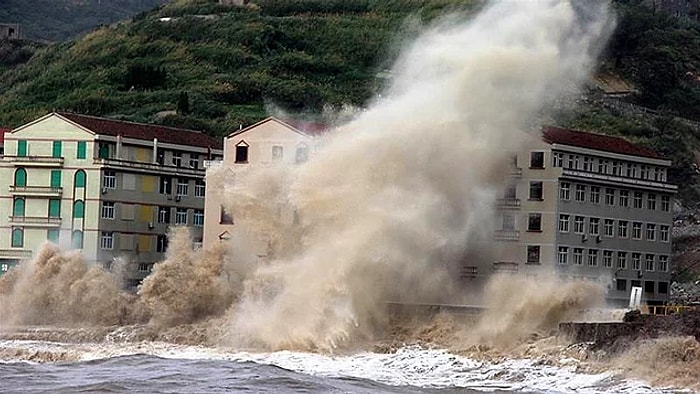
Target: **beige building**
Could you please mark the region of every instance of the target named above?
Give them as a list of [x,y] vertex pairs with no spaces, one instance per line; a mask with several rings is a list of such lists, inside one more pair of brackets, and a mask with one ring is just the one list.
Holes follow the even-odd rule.
[[[224,138],[224,155],[222,161],[208,162],[208,170],[221,169],[228,172],[235,178],[236,173],[245,171],[254,166],[264,166],[278,163],[295,164],[306,161],[315,148],[315,137],[324,131],[323,127],[316,124],[303,124],[294,122],[296,126],[276,118],[270,117],[246,128],[233,132]],[[221,193],[221,188],[212,181],[207,186],[204,226],[204,242],[205,246],[230,239],[238,229],[235,223],[235,215],[226,212],[222,203],[226,196]]]
[[602,282],[608,289],[607,297],[610,303],[621,306],[627,303],[633,286],[643,288],[643,301],[653,305],[667,301],[670,287],[672,211],[673,199],[678,187],[667,182],[667,171],[671,162],[646,149],[617,137],[548,127],[543,129],[541,142],[529,150],[517,153],[514,157],[509,183],[498,202],[499,224],[495,233],[500,251],[497,261],[487,268],[485,274],[496,272],[518,272],[524,274],[543,272],[554,272],[565,278],[584,279]]
[[4,230],[0,232],[0,264],[9,266],[32,257],[47,239],[67,248],[80,249],[86,260],[108,266],[118,257],[130,263],[128,271],[131,285],[135,285],[150,272],[154,263],[162,259],[167,243],[166,234],[169,226],[190,226],[196,242],[200,244],[204,219],[204,161],[221,157],[220,141],[200,132],[66,113],[52,113],[5,134],[5,154],[0,164],[0,209],[0,224]]

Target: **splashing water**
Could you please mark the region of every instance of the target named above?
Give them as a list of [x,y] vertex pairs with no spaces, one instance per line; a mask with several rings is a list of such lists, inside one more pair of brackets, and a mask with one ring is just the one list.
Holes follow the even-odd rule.
[[[422,35],[407,49],[394,68],[394,81],[387,94],[354,120],[328,135],[323,148],[307,164],[293,168],[278,167],[253,170],[239,177],[231,188],[228,203],[244,226],[272,234],[276,258],[253,273],[238,304],[231,310],[232,340],[272,348],[331,349],[354,338],[371,335],[371,322],[379,317],[383,299],[427,299],[436,301],[451,293],[447,268],[488,245],[487,237],[495,193],[503,181],[508,154],[522,148],[534,117],[548,103],[580,84],[588,76],[613,24],[605,2],[552,1],[495,2],[470,21],[445,20]],[[281,232],[278,222],[260,220],[273,217],[280,204],[300,213],[300,231]]]

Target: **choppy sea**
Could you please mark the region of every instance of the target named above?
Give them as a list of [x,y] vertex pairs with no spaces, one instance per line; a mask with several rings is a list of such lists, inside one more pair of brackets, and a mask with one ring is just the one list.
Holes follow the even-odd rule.
[[282,392],[333,393],[460,393],[487,392],[584,393],[663,393],[671,390],[651,387],[642,382],[622,379],[612,373],[590,374],[577,372],[576,366],[554,366],[534,360],[512,359],[497,363],[472,360],[446,351],[412,346],[402,348],[393,353],[361,353],[337,356],[285,351],[266,353],[245,352],[231,349],[176,345],[161,342],[80,344],[22,340],[1,340],[0,345],[0,391],[10,393],[162,393]]

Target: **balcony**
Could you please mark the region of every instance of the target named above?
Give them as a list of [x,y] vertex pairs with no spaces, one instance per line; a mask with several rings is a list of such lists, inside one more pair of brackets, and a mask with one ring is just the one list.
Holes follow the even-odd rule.
[[92,163],[108,168],[133,171],[137,172],[179,175],[187,175],[199,177],[203,177],[205,173],[205,168],[199,168],[197,169],[185,166],[180,166],[162,165],[158,163],[147,163],[108,158],[94,158]]
[[503,209],[519,209],[521,204],[520,199],[514,198],[502,198],[497,200],[497,207]]
[[517,272],[518,270],[518,263],[516,262],[500,261],[498,262],[494,262],[493,264],[493,268],[494,272]]
[[35,227],[52,228],[56,228],[60,227],[62,219],[59,217],[42,217],[20,216],[10,216],[9,221],[11,224],[26,227]]
[[520,232],[517,230],[506,230],[502,229],[500,230],[496,230],[494,233],[494,237],[496,240],[505,241],[517,241],[519,238]]
[[64,164],[64,157],[40,156],[4,156],[4,159],[17,166],[30,167],[62,167]]
[[522,177],[522,168],[518,167],[511,167],[509,170],[509,174],[511,177],[518,178]]
[[17,259],[24,260],[31,259],[32,255],[32,250],[16,249],[0,249],[0,259]]
[[9,188],[9,194],[14,195],[44,197],[61,197],[62,193],[62,187],[38,186],[17,186],[11,185]]

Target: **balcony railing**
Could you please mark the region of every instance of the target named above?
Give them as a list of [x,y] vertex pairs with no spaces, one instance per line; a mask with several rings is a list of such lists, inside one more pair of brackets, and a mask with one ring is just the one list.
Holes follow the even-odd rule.
[[16,249],[0,249],[0,258],[7,259],[30,259],[32,256],[32,250]]
[[659,181],[642,179],[622,176],[611,175],[590,171],[585,171],[577,169],[570,169],[564,168],[562,173],[564,177],[575,178],[608,182],[614,184],[623,184],[633,186],[644,187],[670,191],[676,191],[678,186]]
[[518,270],[518,263],[514,262],[506,262],[503,261],[499,262],[494,262],[493,264],[493,268],[495,272],[517,272]]
[[94,158],[92,163],[112,168],[125,168],[134,171],[153,173],[171,173],[175,175],[183,175],[204,176],[205,170],[204,168],[197,168],[197,169],[186,166],[178,166],[164,165],[157,163],[147,163],[130,161],[126,160],[107,158]]
[[29,167],[33,166],[44,167],[59,167],[63,166],[64,162],[64,157],[42,156],[9,156],[5,155],[4,158],[15,165],[27,166]]
[[59,217],[43,217],[21,216],[10,216],[8,221],[12,224],[16,224],[28,227],[60,227],[62,219]]
[[509,230],[499,229],[501,230],[496,230],[494,233],[494,238],[497,240],[517,240],[519,239],[520,231],[516,230]]
[[522,175],[522,168],[518,167],[511,167],[509,171],[510,176],[515,177],[521,177]]
[[9,193],[13,195],[34,196],[53,196],[58,197],[62,195],[62,187],[40,186],[17,186],[11,185],[9,188]]
[[502,198],[497,200],[497,205],[499,208],[512,209],[517,209],[519,208],[521,204],[520,199],[514,198]]

